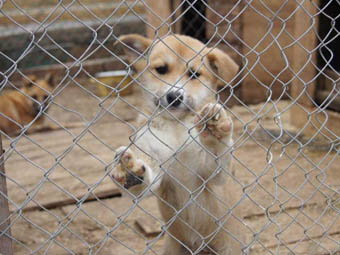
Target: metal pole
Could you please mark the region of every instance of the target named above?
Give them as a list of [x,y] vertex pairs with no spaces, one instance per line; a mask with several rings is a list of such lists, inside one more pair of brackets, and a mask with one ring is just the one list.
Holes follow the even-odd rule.
[[7,197],[7,192],[6,177],[5,173],[4,164],[3,152],[1,134],[0,135],[0,255],[12,255],[13,253],[12,245],[12,241],[8,236],[12,235],[11,234],[10,229],[7,229],[10,224],[10,220],[8,219],[9,215],[9,209]]

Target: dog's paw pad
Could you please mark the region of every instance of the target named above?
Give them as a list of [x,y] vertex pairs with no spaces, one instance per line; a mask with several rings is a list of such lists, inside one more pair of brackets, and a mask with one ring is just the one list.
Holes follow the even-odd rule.
[[224,122],[219,125],[219,129],[223,132],[226,133],[230,132],[232,128],[232,124],[230,120],[225,120]]
[[232,129],[232,121],[224,109],[220,104],[214,104],[210,103],[203,107],[203,108],[199,114],[199,117],[196,117],[195,122],[200,133],[204,137],[211,135],[217,138],[217,139],[221,139],[225,136],[229,134]]
[[126,181],[126,172],[122,169],[120,165],[118,165],[112,170],[111,175],[116,181],[122,184],[124,184]]
[[134,153],[129,149],[125,147],[121,147],[116,150],[116,154],[115,158],[117,161],[116,167],[112,170],[111,175],[114,179],[126,188],[142,183],[144,175],[146,171],[146,168],[143,161],[135,158]]
[[117,173],[113,175],[113,178],[118,182],[122,184],[126,182],[126,178],[125,174],[123,175],[117,174]]
[[128,169],[132,169],[134,167],[135,163],[135,161],[133,155],[130,151],[125,151],[121,156],[120,160],[122,164],[123,165]]

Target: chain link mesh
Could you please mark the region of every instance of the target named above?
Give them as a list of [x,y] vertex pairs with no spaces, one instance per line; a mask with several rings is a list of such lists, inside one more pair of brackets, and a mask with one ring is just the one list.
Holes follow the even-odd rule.
[[[8,202],[10,210],[8,217],[1,216],[0,226],[9,220],[9,227],[1,230],[0,235],[11,239],[16,254],[164,254],[164,235],[181,244],[186,254],[219,254],[209,242],[218,232],[205,237],[182,216],[185,209],[193,205],[242,247],[242,254],[340,254],[339,137],[339,60],[338,47],[340,1],[320,1],[288,0],[280,1],[204,1],[192,0],[159,2],[162,6],[156,8],[156,1],[137,0],[105,1],[72,0],[48,1],[0,0],[0,126],[5,151],[1,157],[7,171],[0,173],[7,181],[8,194],[0,193]],[[136,196],[126,190],[128,196],[122,196],[122,187],[109,173],[120,163],[115,151],[121,146],[138,147],[136,135],[142,136],[151,130],[151,122],[154,116],[144,111],[145,99],[141,93],[152,94],[139,79],[144,73],[133,73],[133,67],[117,44],[121,35],[132,33],[142,34],[165,43],[166,35],[184,34],[198,39],[211,49],[219,48],[228,53],[241,67],[233,82],[223,81],[224,86],[219,88],[216,97],[234,123],[233,146],[226,146],[223,155],[217,156],[201,146],[217,162],[225,155],[231,155],[233,163],[232,170],[219,163],[214,174],[224,173],[236,202],[230,204],[215,194],[215,199],[225,207],[225,214],[219,218],[197,201],[201,192],[210,192],[208,183],[214,175],[206,180],[196,173],[194,167],[185,163],[180,156],[187,146],[173,148],[166,138],[153,133],[153,139],[171,152],[171,157],[158,162],[161,172],[159,180],[167,176],[190,198],[182,208],[175,208],[154,191],[151,184],[142,195]],[[202,190],[194,191],[178,180],[169,170],[173,163],[180,164],[184,171],[202,179]],[[176,220],[192,231],[200,245],[193,249],[169,230]],[[168,221],[164,221],[157,206],[157,201],[166,204],[177,213]],[[198,136],[192,135],[193,126],[189,126],[172,116],[187,133],[193,144],[200,144]],[[227,221],[235,221],[237,233],[224,228]],[[18,114],[28,119],[24,121],[12,112],[17,107],[24,110]],[[137,115],[147,123],[141,127],[137,125]],[[118,78],[116,73],[97,73],[122,69]],[[35,109],[33,116],[26,112],[27,108]],[[39,86],[38,95],[30,92]],[[165,106],[164,111],[172,115],[170,108]],[[180,57],[179,53],[170,48],[170,52]],[[11,127],[6,131],[2,122]],[[44,81],[54,85],[45,87]]]

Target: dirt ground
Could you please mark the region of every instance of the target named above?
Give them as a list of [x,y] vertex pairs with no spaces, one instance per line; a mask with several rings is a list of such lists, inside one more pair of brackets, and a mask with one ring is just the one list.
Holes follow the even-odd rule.
[[[151,197],[135,203],[128,198],[120,196],[120,192],[105,172],[105,168],[113,161],[114,149],[129,142],[129,135],[133,133],[139,105],[144,103],[138,92],[123,99],[138,107],[134,109],[126,103],[114,97],[109,97],[104,101],[93,94],[95,90],[91,87],[82,88],[73,84],[62,91],[55,98],[55,103],[49,111],[48,123],[60,123],[60,129],[53,131],[35,133],[17,140],[4,140],[4,146],[7,151],[6,169],[8,190],[10,201],[12,232],[14,239],[15,254],[102,254],[110,255],[147,254],[161,254],[164,239],[160,227],[163,223],[156,205],[156,198]],[[235,122],[234,178],[230,180],[235,188],[234,196],[239,198],[238,208],[241,212],[240,225],[245,238],[244,245],[251,254],[334,254],[340,250],[340,205],[339,201],[340,175],[340,159],[336,150],[331,151],[329,146],[313,145],[301,146],[309,140],[299,135],[299,142],[295,142],[289,137],[298,131],[289,125],[290,112],[286,110],[290,102],[283,101],[275,104],[277,111],[271,105],[267,106],[263,104],[248,107],[236,106],[229,109]],[[279,124],[292,133],[280,136]],[[146,228],[146,232],[138,226],[137,222]],[[279,119],[277,112],[282,112]]]

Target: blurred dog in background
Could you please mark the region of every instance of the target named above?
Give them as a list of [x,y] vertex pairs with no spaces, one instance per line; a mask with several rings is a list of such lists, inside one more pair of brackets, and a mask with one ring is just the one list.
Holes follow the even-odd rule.
[[45,109],[49,102],[49,97],[54,88],[53,79],[53,75],[48,73],[42,80],[33,75],[29,75],[27,80],[25,80],[23,87],[19,90],[13,90],[0,93],[0,130],[4,132],[8,135],[13,135],[19,132],[23,127],[31,122],[38,116],[32,126],[32,130],[41,129],[44,125],[44,117]]

